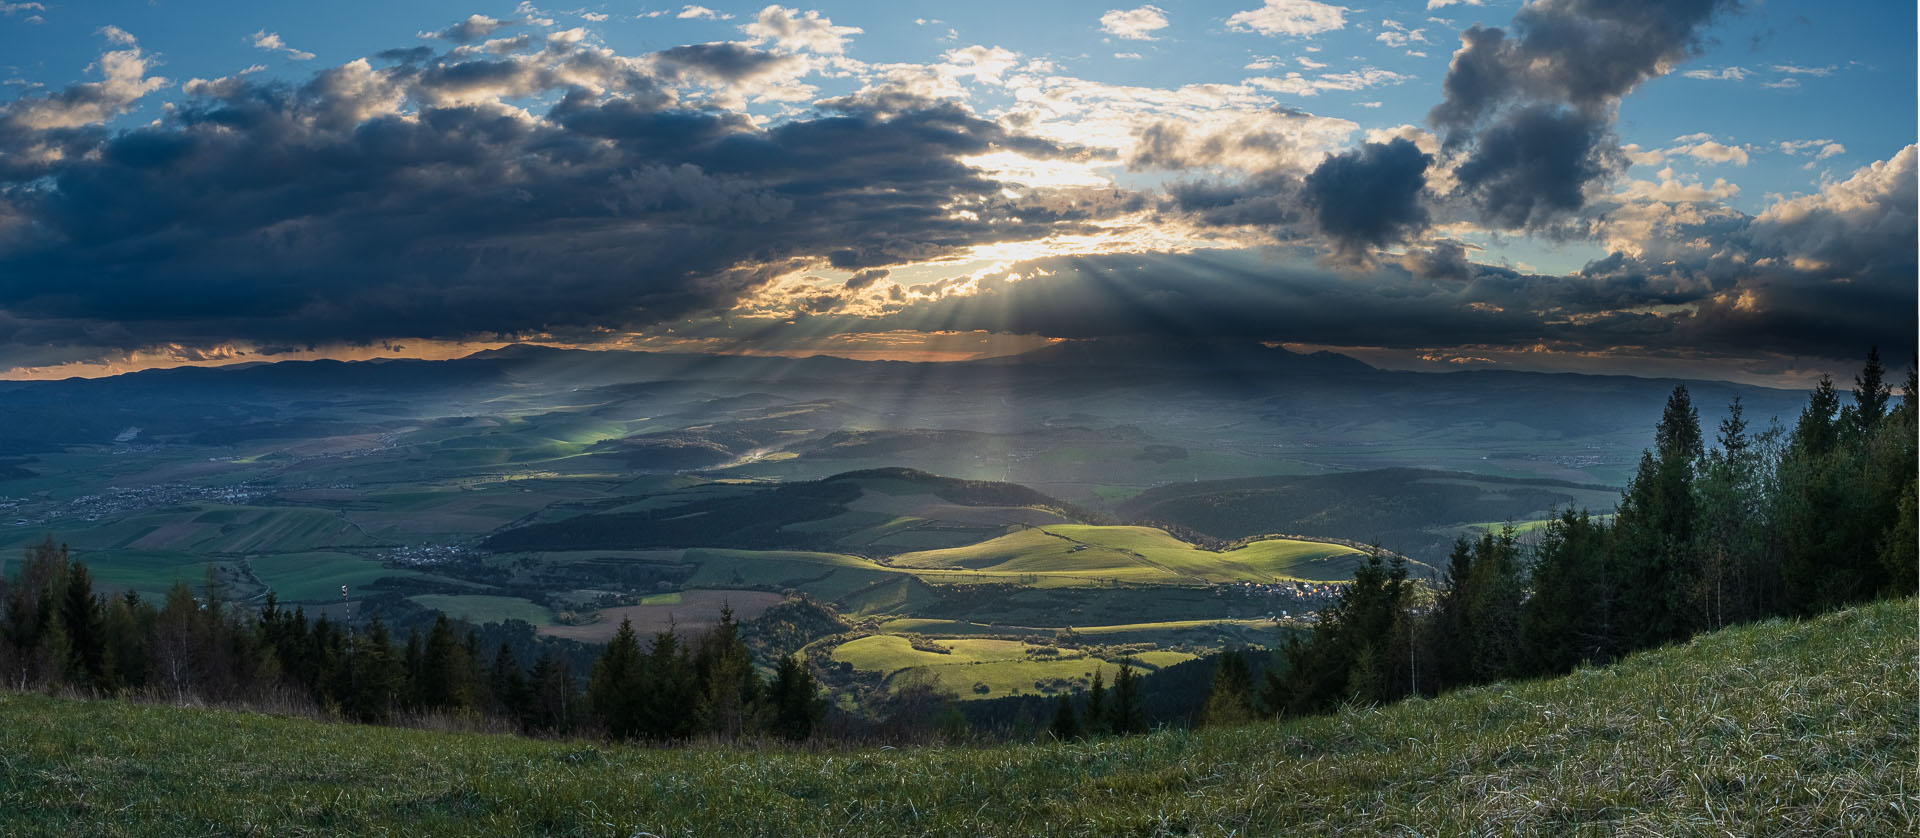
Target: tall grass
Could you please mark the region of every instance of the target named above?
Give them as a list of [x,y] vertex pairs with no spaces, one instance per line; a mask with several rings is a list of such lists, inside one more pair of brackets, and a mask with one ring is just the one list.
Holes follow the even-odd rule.
[[1551,681],[1493,685],[1437,699],[1282,723],[1079,743],[967,748],[800,750],[730,746],[667,750],[331,724],[245,713],[0,694],[0,834],[48,834],[743,835],[842,834],[1601,834],[1913,834],[1916,826],[1916,603],[1909,600],[1859,607],[1806,622],[1776,621],[1722,632]]

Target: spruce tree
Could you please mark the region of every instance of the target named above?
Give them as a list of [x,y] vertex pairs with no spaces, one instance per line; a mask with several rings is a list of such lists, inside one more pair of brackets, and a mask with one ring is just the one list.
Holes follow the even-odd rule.
[[1246,723],[1255,717],[1252,699],[1252,680],[1251,671],[1243,655],[1237,650],[1228,649],[1220,654],[1208,696],[1198,720],[1202,726],[1230,726]]
[[818,696],[819,688],[811,673],[797,655],[789,655],[781,658],[769,688],[772,706],[772,732],[788,741],[803,741],[809,737],[825,713],[825,701]]
[[1105,685],[1103,667],[1096,665],[1088,692],[1085,711],[1083,715],[1085,732],[1093,737],[1109,733],[1107,699],[1107,689]]
[[1069,694],[1064,692],[1056,697],[1054,714],[1049,727],[1050,734],[1055,741],[1064,742],[1078,738],[1080,734],[1080,726]]
[[104,633],[102,609],[92,590],[90,574],[85,564],[77,561],[69,565],[61,603],[61,624],[65,633],[67,649],[67,673],[71,684],[90,691],[111,689],[110,678],[105,666],[107,642]]
[[[636,635],[629,619],[623,619],[620,627],[595,661],[588,681],[587,703],[594,717],[614,740],[636,738],[643,732],[641,682],[643,664]],[[542,690],[551,690],[551,673],[543,673]],[[551,706],[545,708],[551,714]]]
[[677,741],[692,737],[697,731],[696,723],[702,714],[700,684],[693,664],[675,631],[671,629],[656,636],[646,661],[644,675],[640,680],[642,727],[645,736],[656,741]]
[[1146,719],[1140,691],[1140,677],[1129,661],[1122,661],[1115,676],[1109,712],[1108,726],[1115,733],[1123,735],[1140,732],[1146,730]]

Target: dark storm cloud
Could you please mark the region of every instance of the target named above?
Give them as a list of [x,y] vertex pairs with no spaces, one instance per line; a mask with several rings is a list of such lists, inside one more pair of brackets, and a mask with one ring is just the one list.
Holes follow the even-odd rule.
[[1462,282],[1472,279],[1476,272],[1476,266],[1468,259],[1466,249],[1460,242],[1442,240],[1426,248],[1409,248],[1399,260],[1400,266],[1418,278]]
[[723,42],[674,47],[654,54],[655,64],[663,73],[678,76],[693,76],[732,82],[742,81],[776,73],[802,65],[804,61],[792,55],[782,55],[760,50],[739,43]]
[[1511,228],[1543,226],[1557,216],[1582,208],[1586,184],[1613,171],[1618,155],[1605,124],[1575,110],[1548,105],[1534,105],[1507,113],[1480,133],[1470,155],[1454,172],[1462,188],[1477,196],[1484,218],[1494,225]]
[[1704,27],[1719,14],[1738,8],[1734,0],[1549,0],[1525,5],[1512,20],[1512,33],[1476,25],[1464,32],[1443,84],[1445,99],[1429,113],[1429,122],[1442,131],[1447,151],[1468,153],[1460,178],[1462,190],[1478,201],[1487,222],[1504,227],[1536,227],[1584,206],[1586,186],[1619,170],[1621,162],[1611,130],[1619,100],[1644,81],[1667,73],[1674,64],[1699,50]]
[[[737,114],[681,107],[642,62],[550,42],[538,56],[474,59],[445,56],[378,69],[356,61],[297,86],[236,78],[194,85],[191,97],[154,124],[91,139],[90,154],[68,154],[0,185],[0,305],[41,331],[69,329],[64,339],[133,347],[173,341],[366,341],[395,336],[453,337],[639,327],[726,305],[778,274],[812,260],[866,269],[989,242],[1078,230],[1091,213],[1005,196],[1003,186],[958,159],[1004,147],[1039,155],[1076,153],[1009,133],[952,105],[881,115],[854,107],[761,130]],[[717,73],[744,71],[762,60],[743,52],[705,50],[664,60]],[[528,118],[494,99],[565,92],[545,118]]]
[[980,295],[910,302],[886,317],[802,321],[797,333],[814,334],[824,327],[868,331],[921,328],[980,329],[1070,338],[1123,337],[1230,338],[1408,349],[1472,346],[1518,351],[1544,344],[1554,350],[1746,358],[1761,355],[1849,360],[1873,342],[1890,358],[1912,353],[1915,343],[1917,223],[1916,149],[1911,146],[1814,195],[1778,202],[1757,216],[1728,215],[1676,224],[1666,234],[1680,241],[1713,240],[1711,250],[1610,254],[1571,276],[1542,276],[1469,261],[1464,246],[1446,241],[1410,250],[1397,261],[1358,277],[1335,275],[1301,263],[1269,260],[1250,253],[1151,254],[1049,259],[1009,267],[1011,271],[1045,278],[982,281]]
[[1370,248],[1397,242],[1427,226],[1428,213],[1420,198],[1426,183],[1425,172],[1433,158],[1421,152],[1413,142],[1402,138],[1386,143],[1365,143],[1355,150],[1329,157],[1304,179],[1306,203],[1314,210],[1319,229],[1335,242],[1337,254],[1351,261],[1363,259]]

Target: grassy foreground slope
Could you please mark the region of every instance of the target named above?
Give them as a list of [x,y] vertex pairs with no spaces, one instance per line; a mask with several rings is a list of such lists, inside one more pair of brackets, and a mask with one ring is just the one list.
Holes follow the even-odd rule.
[[1549,681],[1493,685],[1437,700],[1222,731],[1172,732],[1090,743],[809,753],[726,748],[666,751],[324,724],[252,714],[56,700],[33,695],[0,695],[0,834],[552,834],[556,835],[889,834],[1419,833],[1912,834],[1920,808],[1916,779],[1915,602],[1908,600],[1861,607],[1803,623],[1777,621],[1702,637],[1689,644],[1635,655],[1619,666]]

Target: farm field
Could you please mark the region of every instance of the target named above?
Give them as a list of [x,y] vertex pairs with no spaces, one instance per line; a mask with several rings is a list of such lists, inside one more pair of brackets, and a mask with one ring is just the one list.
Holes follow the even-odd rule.
[[451,617],[476,622],[503,622],[509,620],[520,620],[538,627],[552,625],[553,615],[546,607],[522,598],[490,595],[453,595],[423,594],[408,598],[421,605],[442,612]]
[[[979,638],[927,638],[915,641],[897,635],[873,635],[840,644],[831,652],[831,659],[861,670],[882,673],[891,682],[920,677],[928,678],[964,700],[1002,697],[1027,693],[1051,694],[1069,689],[1086,689],[1096,669],[1105,669],[1108,681],[1121,661],[1093,656],[1083,651],[1034,645],[1027,642]],[[1166,651],[1143,651],[1124,657],[1147,672],[1194,658],[1190,654]]]
[[382,579],[399,578],[448,580],[418,571],[388,568],[376,561],[345,553],[316,552],[268,555],[247,560],[246,565],[265,588],[274,592],[281,603],[335,602],[339,600],[341,585],[348,585],[350,594],[364,595],[363,587]]
[[730,608],[736,621],[751,620],[785,599],[781,594],[758,591],[722,590],[690,590],[648,598],[640,604],[600,609],[598,620],[586,625],[543,625],[538,634],[592,643],[604,643],[616,633],[623,620],[631,621],[632,628],[643,639],[671,630],[685,634],[700,633],[718,622],[722,608]]

